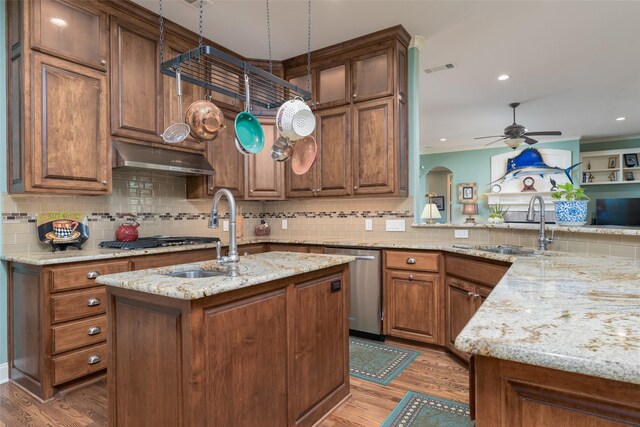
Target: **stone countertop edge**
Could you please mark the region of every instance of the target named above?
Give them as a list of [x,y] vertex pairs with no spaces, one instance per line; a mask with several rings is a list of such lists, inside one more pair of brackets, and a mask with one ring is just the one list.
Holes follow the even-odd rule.
[[351,256],[294,253],[286,252],[270,252],[260,254],[243,256],[238,264],[239,270],[239,277],[229,277],[225,275],[196,279],[171,277],[165,274],[169,273],[192,270],[226,271],[224,266],[218,266],[215,260],[144,270],[99,276],[95,281],[100,284],[179,299],[192,300],[214,295],[293,276],[323,269],[348,263],[356,259]]
[[557,253],[552,256],[521,257],[513,264],[457,338],[455,344],[458,349],[474,354],[640,385],[640,261],[597,255],[582,256],[565,253]]
[[[611,226],[590,226],[572,227],[546,223],[546,229],[558,232],[566,232],[588,234],[613,235],[636,236],[640,236],[640,228],[634,228]],[[418,224],[414,223],[410,227],[417,228],[431,228],[435,229],[450,228],[492,229],[530,230],[537,231],[540,227],[538,223],[513,223],[491,224],[464,224],[440,223],[430,224],[422,223]]]

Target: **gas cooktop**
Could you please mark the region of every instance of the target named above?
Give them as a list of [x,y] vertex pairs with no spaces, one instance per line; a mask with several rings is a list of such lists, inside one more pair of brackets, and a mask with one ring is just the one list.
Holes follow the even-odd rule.
[[176,237],[164,236],[141,237],[138,240],[129,242],[109,241],[103,241],[99,243],[99,247],[103,248],[122,249],[127,250],[142,249],[159,247],[178,246],[199,244],[208,243],[214,243],[220,241],[220,239],[216,237],[205,237],[183,236]]

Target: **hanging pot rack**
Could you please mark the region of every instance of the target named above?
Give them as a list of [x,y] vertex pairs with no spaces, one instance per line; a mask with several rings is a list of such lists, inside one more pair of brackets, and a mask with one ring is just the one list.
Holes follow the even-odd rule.
[[176,70],[180,70],[182,81],[190,83],[234,98],[241,101],[245,101],[245,75],[249,77],[251,91],[250,95],[252,104],[268,109],[277,108],[289,99],[299,96],[306,100],[311,99],[311,93],[272,74],[211,46],[205,45],[181,54],[174,58],[162,63],[160,67],[161,73],[175,78]]

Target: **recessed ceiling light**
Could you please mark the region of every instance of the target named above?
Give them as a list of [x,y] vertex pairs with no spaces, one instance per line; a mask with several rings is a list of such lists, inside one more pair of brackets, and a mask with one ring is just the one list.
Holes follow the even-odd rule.
[[507,80],[511,77],[510,76],[506,74],[501,74],[503,75],[498,76],[498,80],[501,81]]
[[440,138],[441,143],[442,142],[444,142],[448,139],[444,138]]
[[618,117],[617,116],[616,121],[622,121],[626,120],[626,117]]

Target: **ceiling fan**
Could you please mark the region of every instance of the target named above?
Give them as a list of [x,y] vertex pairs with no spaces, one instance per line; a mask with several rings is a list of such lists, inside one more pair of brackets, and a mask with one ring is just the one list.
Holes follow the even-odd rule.
[[479,137],[473,139],[500,138],[484,145],[487,146],[500,141],[504,141],[506,145],[515,150],[518,146],[524,142],[530,145],[536,144],[538,141],[535,139],[529,137],[534,136],[559,136],[563,134],[559,131],[544,131],[530,132],[522,125],[516,123],[516,109],[521,103],[514,102],[509,104],[509,107],[513,109],[513,123],[505,128],[504,135]]

